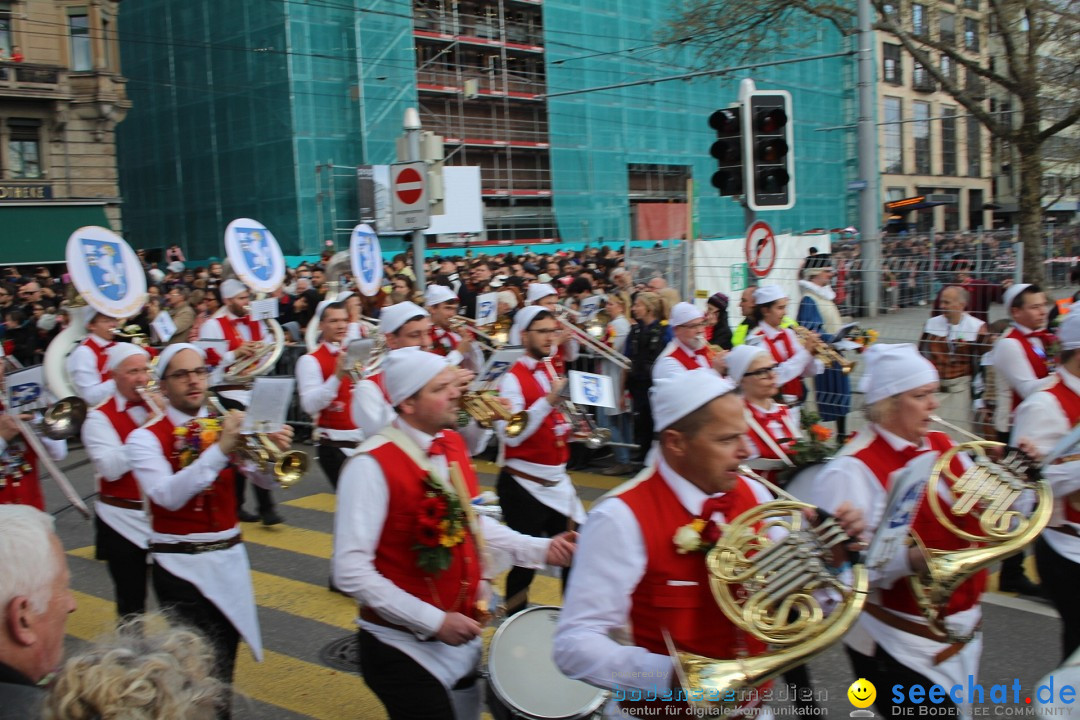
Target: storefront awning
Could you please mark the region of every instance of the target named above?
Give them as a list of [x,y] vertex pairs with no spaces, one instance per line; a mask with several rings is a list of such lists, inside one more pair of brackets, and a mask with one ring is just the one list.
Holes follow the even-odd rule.
[[0,225],[3,229],[3,242],[0,246],[0,265],[37,264],[64,262],[66,245],[70,235],[80,227],[91,225],[109,228],[104,205],[58,205],[9,206],[0,205]]

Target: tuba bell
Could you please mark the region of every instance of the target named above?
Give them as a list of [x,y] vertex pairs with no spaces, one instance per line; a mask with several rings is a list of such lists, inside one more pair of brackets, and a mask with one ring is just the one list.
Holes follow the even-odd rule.
[[82,425],[86,418],[88,410],[87,404],[82,398],[73,395],[62,399],[58,401],[43,412],[41,420],[35,425],[35,430],[39,430],[44,436],[54,440],[66,440],[76,436],[80,433]]
[[[241,435],[242,442],[235,452],[255,464],[261,473],[271,469],[275,480],[283,489],[287,489],[297,483],[307,471],[309,466],[309,457],[303,451],[282,451],[270,439],[265,432],[248,433]],[[222,416],[227,415],[228,411],[213,394],[209,394],[208,399],[211,406]]]

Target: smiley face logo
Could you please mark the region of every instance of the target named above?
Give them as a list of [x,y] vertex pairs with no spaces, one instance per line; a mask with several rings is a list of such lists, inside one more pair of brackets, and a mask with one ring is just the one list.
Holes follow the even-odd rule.
[[870,706],[876,698],[876,689],[874,685],[864,678],[860,678],[849,686],[847,694],[851,704],[857,708],[864,709]]

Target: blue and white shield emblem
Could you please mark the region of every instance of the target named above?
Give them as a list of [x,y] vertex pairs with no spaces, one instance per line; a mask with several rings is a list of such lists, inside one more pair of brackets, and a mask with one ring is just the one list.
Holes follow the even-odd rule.
[[268,281],[272,275],[273,265],[270,250],[266,237],[264,229],[237,226],[233,229],[237,235],[242,252],[248,268],[255,277],[263,281]]
[[16,385],[11,388],[11,402],[14,407],[21,407],[32,403],[36,401],[41,397],[42,391],[41,385],[37,383],[25,383]]
[[350,255],[352,270],[358,288],[363,295],[370,297],[377,293],[383,276],[381,246],[378,237],[370,226],[366,224],[361,224],[354,227],[350,239]]
[[888,522],[888,527],[892,529],[903,526],[910,526],[913,520],[913,515],[923,488],[922,484],[915,484],[907,490]]
[[361,242],[357,256],[360,272],[360,276],[365,283],[370,283],[374,280],[375,268],[375,263],[372,255],[370,238],[365,242]]
[[601,392],[598,378],[589,376],[582,377],[582,390],[586,399],[591,403],[598,403],[601,398]]
[[108,300],[119,301],[127,294],[128,288],[127,270],[119,243],[103,240],[83,238],[81,241],[93,283]]

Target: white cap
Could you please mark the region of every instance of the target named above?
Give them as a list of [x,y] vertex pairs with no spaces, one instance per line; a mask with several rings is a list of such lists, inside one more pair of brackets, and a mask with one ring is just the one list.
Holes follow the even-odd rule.
[[325,309],[331,305],[344,302],[345,298],[352,293],[348,293],[344,295],[339,295],[332,299],[327,299],[320,301],[316,308],[313,320],[312,320],[316,325],[320,323]]
[[1058,341],[1061,350],[1075,350],[1080,349],[1080,303],[1073,303],[1073,305],[1068,313],[1064,317],[1059,326],[1057,332]]
[[718,397],[728,394],[735,389],[734,383],[722,377],[711,369],[699,368],[664,379],[660,379],[653,384],[650,394],[655,433],[659,432]]
[[756,288],[753,293],[753,300],[756,305],[761,305],[777,301],[788,297],[784,290],[779,285],[763,285]]
[[1007,289],[1003,295],[1003,304],[1007,312],[1011,308],[1014,300],[1025,290],[1033,286],[1029,283],[1017,283],[1019,284],[1014,284]]
[[389,352],[382,364],[384,385],[388,393],[391,405],[396,406],[419,391],[433,378],[450,365],[445,357],[414,347],[408,347]]
[[741,344],[734,347],[725,357],[725,361],[728,377],[736,384],[740,383],[749,367],[758,356],[768,355],[766,349],[758,345]]
[[222,282],[219,289],[222,298],[227,300],[247,290],[246,286],[238,280],[230,278]]
[[106,368],[109,372],[113,371],[128,358],[139,355],[149,358],[149,352],[140,346],[133,343],[125,342],[120,342],[107,349],[106,352],[107,359]]
[[538,280],[540,284],[546,284],[552,282],[553,279],[551,275],[547,273],[542,273],[537,276],[537,280]]
[[458,303],[459,299],[452,289],[443,285],[432,284],[427,286],[425,293],[425,306],[429,307],[440,303],[453,301]]
[[864,366],[864,373],[859,385],[859,390],[865,394],[865,404],[871,405],[883,399],[939,381],[938,371],[932,363],[920,354],[915,344],[885,344],[877,343],[870,346],[861,356]]
[[[543,298],[552,295],[557,295],[556,290],[549,284],[542,282],[530,284],[527,291],[526,299],[526,303],[530,305],[534,304]],[[551,280],[549,275],[548,280]]]
[[497,294],[497,301],[506,305],[511,309],[517,308],[519,303],[518,301],[518,297],[514,292],[508,291],[499,291]]
[[196,352],[205,362],[206,358],[206,352],[200,347],[190,343],[180,343],[169,345],[160,353],[156,367],[155,374],[159,380],[164,376],[169,364],[176,354],[184,350],[191,350]]
[[511,330],[511,338],[515,337],[518,339],[516,344],[520,344],[520,333],[528,329],[529,325],[534,321],[537,315],[543,312],[550,312],[546,308],[534,305],[523,308],[516,313]]
[[678,302],[672,309],[670,316],[669,323],[671,327],[677,327],[695,321],[704,317],[704,313],[694,305],[687,302]]
[[379,330],[384,333],[394,333],[410,320],[418,316],[430,317],[430,312],[412,302],[407,301],[382,308],[379,319]]

